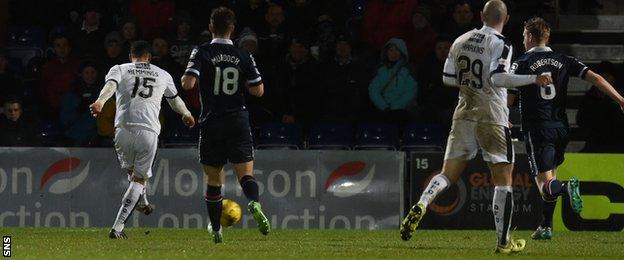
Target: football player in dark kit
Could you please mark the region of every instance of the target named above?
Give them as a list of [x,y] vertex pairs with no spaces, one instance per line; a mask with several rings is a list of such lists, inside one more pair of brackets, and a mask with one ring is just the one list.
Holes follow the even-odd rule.
[[601,76],[595,73],[575,58],[554,52],[547,45],[550,34],[550,26],[541,18],[533,18],[524,23],[524,46],[527,51],[512,66],[510,70],[516,74],[529,75],[539,75],[544,74],[552,76],[553,83],[544,87],[532,86],[519,87],[520,105],[522,120],[522,128],[524,135],[532,173],[543,199],[543,221],[532,235],[533,240],[552,239],[552,219],[558,196],[568,196],[572,209],[577,213],[581,212],[583,204],[579,191],[579,181],[573,177],[566,183],[556,179],[556,168],[564,162],[564,154],[568,141],[569,126],[566,114],[566,103],[568,82],[570,77],[578,77],[594,85],[614,100],[624,109],[624,98]]
[[222,211],[222,197],[221,192],[223,176],[223,167],[228,161],[232,163],[245,196],[249,199],[248,209],[252,214],[262,234],[267,235],[270,229],[270,225],[260,206],[258,186],[253,175],[253,145],[248,112],[245,106],[245,92],[258,97],[263,96],[264,88],[261,76],[256,67],[254,59],[249,53],[234,46],[230,38],[235,26],[235,14],[230,10],[224,7],[220,7],[213,10],[210,20],[209,29],[212,33],[213,40],[193,49],[191,53],[188,65],[182,80],[183,89],[192,89],[198,82],[202,107],[199,122],[201,129],[199,144],[199,154],[200,162],[207,177],[207,192],[205,197],[209,218],[211,222],[214,242],[220,244],[223,240],[220,219]]

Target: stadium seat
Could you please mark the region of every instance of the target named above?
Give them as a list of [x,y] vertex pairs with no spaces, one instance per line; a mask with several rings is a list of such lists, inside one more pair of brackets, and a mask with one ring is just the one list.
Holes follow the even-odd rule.
[[355,150],[396,150],[399,140],[398,127],[394,125],[385,124],[369,123],[361,124],[357,127],[356,136],[356,143],[354,147]]
[[400,150],[409,151],[444,151],[443,147],[447,131],[438,125],[410,123],[406,126],[403,133],[403,143]]
[[261,126],[258,137],[256,148],[259,149],[300,149],[301,145],[301,130],[299,126],[295,124],[273,123],[269,123]]
[[331,124],[320,124],[312,126],[310,130],[308,142],[308,148],[311,149],[338,150],[350,150],[353,142],[353,129],[349,125],[343,124]]

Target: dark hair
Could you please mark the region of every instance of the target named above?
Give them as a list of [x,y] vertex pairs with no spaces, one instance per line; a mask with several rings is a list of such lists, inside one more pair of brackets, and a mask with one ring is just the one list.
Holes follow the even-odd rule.
[[16,103],[20,105],[20,107],[22,107],[22,103],[21,102],[17,97],[13,96],[10,96],[6,98],[2,104],[4,106],[8,104],[12,104]]
[[551,32],[550,26],[543,18],[539,17],[535,17],[530,19],[524,23],[524,29],[526,29],[528,33],[529,33],[539,42],[548,42],[550,35],[550,30]]
[[151,54],[151,46],[152,45],[147,42],[142,40],[139,40],[132,43],[130,53],[132,55],[135,57],[140,57],[144,55]]
[[213,27],[215,34],[222,35],[226,33],[230,25],[234,25],[236,21],[235,15],[233,11],[225,7],[220,7],[213,10],[211,14],[210,21]]

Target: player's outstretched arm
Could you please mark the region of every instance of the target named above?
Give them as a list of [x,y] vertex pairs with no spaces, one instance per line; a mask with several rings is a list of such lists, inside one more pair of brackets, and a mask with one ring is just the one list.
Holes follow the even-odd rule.
[[196,84],[197,80],[197,79],[195,76],[191,75],[183,75],[181,79],[182,87],[183,89],[188,90],[192,89]]
[[543,87],[553,83],[552,79],[550,75],[519,75],[508,73],[496,73],[491,75],[491,80],[494,85],[499,87],[508,88],[514,88],[526,86],[533,84]]
[[604,93],[606,94],[612,99],[618,103],[624,112],[624,99],[615,89],[611,84],[600,75],[590,70],[589,69],[584,78],[585,81],[589,82],[598,88]]
[[182,99],[178,96],[172,99],[168,98],[167,99],[167,100],[172,109],[177,113],[181,115],[182,115],[182,119],[185,125],[189,127],[193,127],[195,124],[195,120],[191,113],[187,108],[185,104]]
[[259,97],[263,96],[264,92],[264,86],[263,84],[259,84],[261,85],[253,86],[249,87],[248,90],[249,93],[254,96]]
[[116,90],[117,84],[116,82],[112,80],[108,80],[102,89],[97,100],[89,106],[90,108],[91,114],[95,117],[100,114],[104,105],[107,100],[113,96]]

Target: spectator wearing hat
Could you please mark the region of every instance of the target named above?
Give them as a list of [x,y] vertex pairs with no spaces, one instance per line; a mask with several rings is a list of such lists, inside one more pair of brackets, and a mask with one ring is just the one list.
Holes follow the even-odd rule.
[[89,105],[93,103],[97,98],[99,94],[100,86],[98,79],[98,73],[96,67],[91,63],[87,62],[81,65],[80,76],[76,83],[76,87],[64,95],[63,100],[62,109],[60,115],[60,121],[64,134],[74,145],[83,146],[91,144],[97,135],[97,130],[96,119],[90,114]]
[[322,97],[322,119],[326,121],[347,122],[354,123],[360,121],[361,117],[367,113],[362,111],[370,111],[371,106],[368,96],[367,86],[370,79],[367,71],[363,65],[352,56],[352,45],[345,35],[339,35],[335,44],[335,55],[323,67],[323,74],[321,87]]
[[[624,123],[624,115],[620,109],[619,105],[615,103],[606,95],[596,87],[592,86],[584,96],[577,115],[576,119],[580,129],[584,135],[586,144],[582,152],[595,153],[624,153]],[[617,84],[617,70],[614,64],[608,61],[603,61],[597,67],[596,72],[602,76],[610,83],[614,86],[621,86],[621,84]],[[623,94],[624,88],[619,87],[618,92]]]
[[41,79],[40,83],[42,94],[42,99],[47,107],[44,111],[46,117],[52,118],[56,118],[60,110],[63,96],[71,89],[72,85],[76,78],[79,67],[79,61],[72,56],[72,48],[68,37],[64,35],[56,35],[53,39],[53,47],[54,57],[49,60],[42,66]]
[[286,60],[281,71],[282,78],[280,82],[283,87],[285,98],[283,102],[285,106],[282,107],[282,122],[287,123],[299,123],[306,129],[312,122],[317,121],[321,113],[319,105],[322,101],[318,87],[320,77],[318,66],[314,59],[311,59],[309,53],[309,41],[304,37],[296,37],[292,38]]
[[408,57],[407,48],[404,41],[396,38],[392,38],[387,42],[382,51],[381,58],[382,62],[379,67],[375,76],[369,84],[369,97],[379,112],[379,120],[390,123],[405,124],[408,118],[408,109],[416,97],[417,91],[417,83],[408,66]]
[[411,29],[406,38],[406,41],[410,58],[410,62],[414,68],[418,68],[425,59],[426,56],[433,50],[436,37],[437,36],[430,23],[431,15],[429,9],[422,7],[418,7],[412,16],[411,23]]
[[434,49],[427,55],[417,70],[419,91],[418,102],[421,114],[419,118],[425,122],[439,124],[448,127],[450,130],[451,121],[454,110],[457,104],[458,88],[449,87],[444,85],[441,78],[445,61],[448,56],[449,51],[453,41],[446,35],[439,35],[435,41]]
[[89,4],[84,10],[82,15],[83,19],[80,28],[72,33],[72,40],[75,44],[75,51],[79,54],[81,58],[94,59],[101,56],[101,43],[104,41],[105,35],[104,31],[100,27],[100,19],[101,15],[98,8],[93,4]]
[[170,49],[169,53],[174,60],[181,66],[183,67],[187,65],[189,55],[191,51],[195,44],[190,38],[191,26],[191,20],[190,15],[186,12],[181,12],[176,18],[175,33],[174,37],[170,41]]
[[9,97],[4,101],[2,102],[3,106],[3,114],[0,118],[0,146],[26,146],[35,145],[35,138],[36,134],[33,126],[33,122],[23,117],[22,103],[16,97]]
[[175,7],[173,1],[167,0],[131,0],[129,7],[130,14],[136,18],[138,27],[141,29],[141,37],[144,39],[151,39],[159,35],[165,34],[168,30],[175,12]]
[[257,36],[251,28],[247,27],[241,31],[237,40],[238,47],[248,52],[253,55],[256,55],[258,51],[258,40]]
[[[98,71],[107,72],[112,66],[124,63],[128,61],[128,56],[122,53],[122,45],[123,41],[121,36],[118,32],[114,31],[107,34],[104,41],[104,53],[103,57],[99,62],[99,67]],[[101,80],[103,81],[105,75],[100,75]]]

